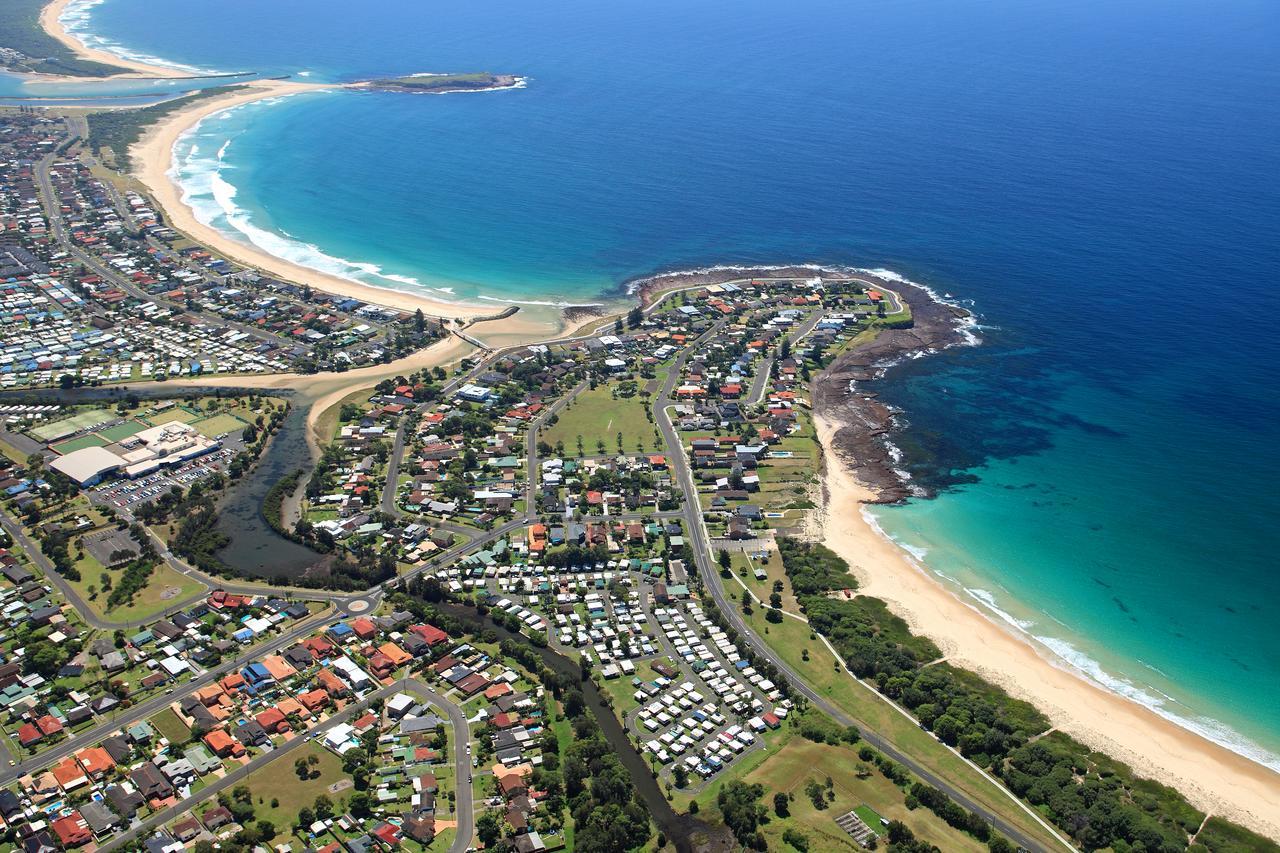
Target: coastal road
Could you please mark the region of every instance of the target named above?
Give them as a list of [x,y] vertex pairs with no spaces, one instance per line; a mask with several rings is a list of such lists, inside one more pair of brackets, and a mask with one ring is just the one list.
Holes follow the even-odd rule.
[[[926,783],[943,791],[962,807],[980,815],[1005,836],[1026,850],[1044,850],[1043,845],[998,815],[980,805],[945,780],[938,777],[916,760],[897,749],[890,741],[876,733],[864,723],[851,717],[815,691],[763,641],[743,619],[737,604],[727,595],[709,549],[710,539],[697,498],[697,492],[680,439],[667,413],[667,408],[675,403],[669,398],[688,356],[717,332],[719,327],[713,326],[682,353],[673,366],[663,387],[653,401],[655,418],[668,449],[669,463],[686,497],[684,512],[699,573],[721,612],[739,635],[758,654],[770,662],[802,696],[842,725],[856,725],[868,743],[907,768]],[[1042,819],[1032,813],[1051,835],[1058,836]],[[1010,795],[1013,802],[1025,809],[1025,805]]]
[[383,699],[402,691],[418,694],[446,712],[454,729],[452,738],[455,755],[455,808],[458,829],[449,853],[464,853],[470,845],[474,829],[474,811],[470,759],[466,748],[470,741],[469,726],[460,708],[417,679],[403,679],[369,694],[307,732],[314,737],[299,736],[268,752],[264,752],[196,793],[153,815],[138,825],[115,836],[97,849],[103,853],[118,849],[140,835],[148,833],[188,813],[199,803],[231,787],[241,783],[252,773],[270,762],[282,760],[290,753],[315,739],[319,739],[332,728],[350,719],[376,699]]

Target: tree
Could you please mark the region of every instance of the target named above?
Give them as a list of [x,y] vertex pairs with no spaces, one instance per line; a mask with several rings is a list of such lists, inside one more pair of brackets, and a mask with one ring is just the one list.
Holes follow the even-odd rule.
[[306,828],[316,821],[315,815],[311,808],[303,806],[299,811],[297,817],[298,825],[303,828]]
[[688,770],[681,764],[677,764],[673,770],[673,776],[675,784],[677,788],[685,788],[688,782]]
[[325,820],[333,816],[333,805],[331,800],[326,795],[322,794],[317,796],[313,804],[316,818],[320,820]]
[[775,814],[781,818],[786,818],[789,814],[789,799],[786,793],[779,791],[774,794],[773,801]]
[[486,849],[491,848],[501,836],[502,832],[497,813],[493,811],[485,811],[476,821],[476,829],[477,835]]
[[717,802],[726,824],[740,844],[750,847],[755,845],[757,828],[768,819],[764,808],[758,801],[765,791],[760,784],[748,784],[735,780],[723,786],[717,797]]
[[351,795],[348,801],[349,810],[353,816],[360,818],[368,817],[371,813],[372,804],[372,800],[370,796],[367,792],[358,790]]
[[896,820],[890,820],[888,827],[888,837],[890,844],[897,844],[909,842],[914,840],[914,834],[907,825],[900,821]]

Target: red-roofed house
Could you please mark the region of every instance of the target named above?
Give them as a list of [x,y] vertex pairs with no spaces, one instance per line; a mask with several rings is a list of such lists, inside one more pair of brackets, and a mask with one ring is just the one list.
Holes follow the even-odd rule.
[[47,714],[36,720],[36,726],[44,736],[51,736],[62,732],[63,726],[61,722],[51,715]]
[[349,623],[356,636],[362,640],[369,640],[374,638],[377,633],[376,625],[369,619],[361,617],[353,620]]
[[269,733],[280,734],[291,731],[291,726],[282,711],[276,707],[271,707],[256,715],[254,719],[260,726]]
[[395,847],[400,845],[400,829],[398,826],[384,822],[374,830],[372,834],[379,839],[380,842],[390,847]]
[[64,848],[76,847],[94,840],[86,822],[78,811],[74,811],[69,815],[52,822],[51,826]]
[[429,646],[448,641],[448,635],[443,631],[429,624],[412,626],[409,630],[422,638]]
[[233,738],[225,731],[221,729],[217,729],[205,734],[202,740],[218,757],[238,757],[244,754],[244,748],[242,744]]

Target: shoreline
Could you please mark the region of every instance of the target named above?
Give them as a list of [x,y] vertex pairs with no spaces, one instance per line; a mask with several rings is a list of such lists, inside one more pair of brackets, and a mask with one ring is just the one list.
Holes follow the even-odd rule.
[[1091,681],[1024,635],[1019,635],[952,591],[875,525],[865,507],[896,502],[913,495],[897,474],[882,437],[893,427],[893,412],[863,387],[846,394],[849,381],[866,382],[878,378],[885,362],[906,353],[941,349],[963,341],[955,320],[964,313],[913,285],[887,281],[885,285],[905,293],[918,328],[883,332],[873,341],[838,358],[813,382],[814,422],[823,455],[824,500],[820,515],[821,541],[847,561],[859,582],[859,594],[880,598],[917,633],[935,641],[950,662],[973,671],[1045,713],[1053,726],[1130,765],[1137,773],[1178,788],[1197,808],[1229,818],[1273,838],[1280,838],[1280,774]]
[[[182,190],[169,174],[174,161],[173,148],[182,136],[204,119],[231,108],[267,99],[319,91],[331,91],[343,88],[340,84],[308,83],[289,80],[252,81],[225,95],[198,101],[187,108],[171,113],[147,129],[131,150],[134,176],[143,184],[159,206],[169,226],[239,264],[322,291],[404,311],[422,310],[427,314],[448,319],[469,320],[492,315],[494,306],[442,299],[358,282],[297,264],[230,237],[215,228],[200,222],[182,198]],[[523,306],[519,312],[501,321],[501,333],[506,336],[552,337],[564,327],[557,310],[541,312]]]
[[121,72],[110,77],[192,78],[202,76],[185,69],[175,67],[132,60],[104,50],[87,46],[68,31],[61,23],[60,16],[74,0],[53,0],[40,11],[39,23],[48,35],[65,46],[82,59],[120,68]]

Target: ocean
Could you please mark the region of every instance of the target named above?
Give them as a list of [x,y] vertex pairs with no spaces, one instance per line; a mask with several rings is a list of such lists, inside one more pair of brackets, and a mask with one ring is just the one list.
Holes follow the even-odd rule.
[[959,348],[891,370],[881,392],[903,411],[902,468],[939,497],[874,511],[878,524],[976,605],[1054,649],[1070,667],[1276,769],[1280,767],[1280,582],[1275,567],[1280,544],[1277,280],[1280,263],[1280,11],[1269,1],[1078,3],[905,0],[901,2],[595,2],[444,4],[391,0],[368,10],[335,1],[104,0],[85,11],[78,25],[99,44],[196,68],[344,81],[417,72],[490,71],[528,76],[527,89],[433,97],[346,92],[299,95],[208,120],[180,144],[177,173],[200,217],[286,257],[374,283],[486,300],[577,302],[614,298],[628,278],[660,270],[723,263],[825,262],[892,269],[974,309],[983,345]]

